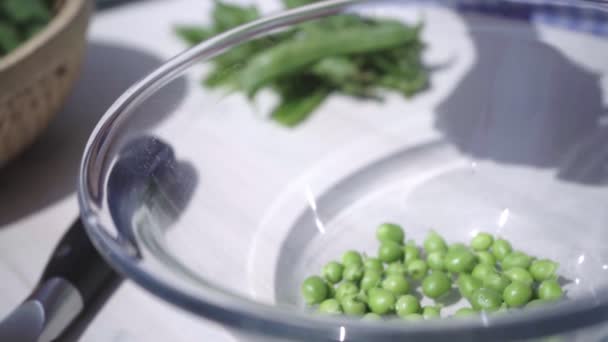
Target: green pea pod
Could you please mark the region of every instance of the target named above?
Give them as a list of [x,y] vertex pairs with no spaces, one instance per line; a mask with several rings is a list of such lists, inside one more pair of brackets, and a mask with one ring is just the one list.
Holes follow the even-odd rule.
[[400,71],[399,66],[396,60],[390,56],[385,54],[372,54],[369,58],[372,65],[377,69],[383,72],[392,73]]
[[337,30],[342,30],[351,29],[355,27],[366,27],[370,26],[370,22],[359,16],[353,15],[337,15],[303,23],[299,25],[304,34],[321,34]]
[[250,6],[244,7],[223,2],[218,0],[215,4],[214,10],[212,14],[216,31],[221,32],[225,31],[246,23],[256,19],[259,17],[259,13],[256,7]]
[[221,68],[224,67],[230,67],[236,63],[242,63],[260,50],[259,45],[255,42],[249,42],[244,44],[237,46],[218,56],[213,60],[216,65]]
[[326,79],[332,83],[337,84],[345,83],[356,77],[359,72],[358,66],[350,59],[343,57],[327,57],[316,63],[312,68],[313,74]]
[[378,94],[376,90],[368,85],[354,82],[350,82],[336,85],[336,89],[344,94],[359,98],[372,100],[380,102],[384,99]]
[[272,80],[292,74],[326,57],[337,56],[376,51],[398,46],[415,38],[416,31],[397,24],[391,23],[367,28],[356,28],[341,31],[327,32],[321,36],[309,35],[301,39],[288,41],[259,53],[250,61],[242,72],[239,79],[241,88],[252,97],[261,87],[268,85]]
[[237,68],[222,68],[218,67],[210,71],[203,80],[203,84],[208,87],[213,88],[221,86],[229,87],[235,83]]
[[303,6],[317,1],[319,0],[283,0],[284,5],[288,8],[293,8]]
[[174,28],[175,32],[182,40],[191,45],[197,44],[213,36],[213,32],[211,30],[198,26],[181,25]]
[[282,103],[274,110],[271,116],[272,119],[281,124],[288,127],[294,127],[309,117],[312,113],[326,98],[329,94],[331,90],[324,88],[315,90],[307,95],[302,94],[298,97],[283,99]]
[[420,90],[428,86],[428,75],[424,71],[420,71],[412,78],[407,78],[403,76],[395,75],[388,75],[380,79],[378,83],[382,87],[400,92],[407,97],[409,97],[413,95]]
[[224,53],[218,56],[214,59],[214,63],[222,67],[232,67],[235,63],[240,65],[245,61],[251,59],[254,55],[269,48],[276,45],[289,38],[293,35],[293,31],[289,30],[269,37],[265,37],[236,46],[230,49]]
[[327,57],[312,66],[311,71],[314,75],[322,79],[327,83],[332,85],[338,91],[354,97],[369,99],[380,101],[382,99],[373,87],[373,82],[377,76],[370,72],[363,70],[361,63],[352,58],[340,57]]

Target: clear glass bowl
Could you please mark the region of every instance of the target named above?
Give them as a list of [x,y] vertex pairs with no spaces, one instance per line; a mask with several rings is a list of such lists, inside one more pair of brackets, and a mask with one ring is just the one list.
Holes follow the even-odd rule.
[[[606,8],[594,2],[566,1],[546,3],[537,1],[330,1],[265,18],[210,39],[174,58],[127,91],[106,113],[88,144],[82,166],[79,197],[87,230],[96,246],[115,268],[158,296],[196,314],[235,329],[239,335],[262,340],[344,341],[447,340],[487,341],[532,339],[557,335],[569,341],[600,341],[608,318],[608,188],[608,118],[604,112],[608,89],[608,24]],[[326,317],[309,313],[299,298],[300,281],[351,247],[375,254],[374,228],[384,220],[402,223],[408,237],[420,241],[433,228],[453,242],[467,242],[476,231],[488,231],[509,239],[518,250],[558,260],[568,299],[547,307],[508,314],[410,323],[401,321],[368,322],[342,317]],[[392,18],[412,22],[424,19],[425,63],[431,67],[431,88],[408,100],[390,93],[382,103],[333,95],[308,121],[294,129],[287,129],[263,117],[273,96],[263,95],[254,105],[241,94],[200,88],[200,77],[210,59],[242,43],[300,23],[343,13]],[[235,62],[233,68],[242,68],[248,60]],[[461,305],[456,302],[446,309],[446,313]],[[160,124],[150,124],[162,116]]]

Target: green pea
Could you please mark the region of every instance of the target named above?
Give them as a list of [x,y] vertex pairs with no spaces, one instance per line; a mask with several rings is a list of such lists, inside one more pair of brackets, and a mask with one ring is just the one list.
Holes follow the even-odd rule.
[[506,287],[503,292],[503,299],[506,304],[510,307],[522,307],[528,303],[532,297],[533,293],[531,286],[528,284],[516,281]]
[[431,319],[440,318],[441,316],[441,308],[437,306],[426,306],[422,308],[422,314],[424,319]]
[[492,252],[495,257],[498,261],[502,261],[507,255],[511,253],[512,249],[512,248],[511,244],[507,241],[503,239],[496,239],[492,245]]
[[500,293],[492,289],[483,287],[473,292],[473,295],[469,299],[470,302],[473,308],[477,310],[491,311],[495,311],[499,309],[502,304],[502,297]]
[[388,275],[382,282],[382,288],[392,292],[394,295],[398,296],[403,295],[409,292],[410,288],[409,282],[403,277],[395,275]]
[[482,287],[482,282],[480,279],[476,278],[471,275],[467,274],[460,274],[457,283],[458,288],[461,295],[466,298],[470,298],[474,292]]
[[396,275],[403,276],[403,277],[407,275],[407,267],[403,264],[400,262],[395,262],[390,264],[389,264],[386,270],[386,275]]
[[444,259],[444,265],[447,271],[457,273],[466,272],[470,272],[474,267],[476,263],[476,259],[472,252],[467,249],[455,248],[448,251]]
[[395,302],[396,300],[394,294],[386,289],[376,288],[369,291],[369,298],[368,305],[371,311],[377,314],[382,315],[386,314],[390,312],[394,309]]
[[342,279],[343,272],[344,268],[340,263],[333,261],[328,263],[323,267],[322,273],[323,277],[328,283],[333,284],[340,282]]
[[406,320],[416,321],[417,320],[423,320],[424,318],[421,314],[417,313],[414,313],[406,315],[403,318]]
[[563,291],[560,285],[556,279],[548,279],[550,280],[545,280],[540,283],[537,290],[539,299],[550,300],[556,300],[562,298],[563,294]]
[[332,285],[328,284],[327,287],[328,291],[327,298],[335,298],[336,294],[336,290],[335,289]]
[[373,312],[368,312],[361,318],[364,320],[382,320],[382,317],[379,315]]
[[383,272],[372,269],[367,269],[369,270],[366,270],[362,279],[361,280],[360,285],[361,289],[366,291],[376,287],[380,286],[382,279],[382,273]]
[[471,241],[471,246],[474,250],[479,251],[483,251],[488,250],[491,246],[494,240],[492,235],[488,233],[483,232],[479,232]]
[[487,288],[492,289],[501,294],[502,294],[504,290],[511,282],[508,278],[502,275],[495,273],[493,274],[489,274],[482,280],[483,284],[483,287]]
[[517,281],[518,282],[524,283],[531,286],[534,282],[534,280],[531,274],[525,269],[519,267],[515,267],[507,270],[503,272],[504,275],[513,282]]
[[350,315],[354,315],[358,316],[363,315],[367,312],[367,305],[364,303],[356,299],[356,297],[350,297],[346,298],[341,302],[342,308],[345,314]]
[[401,245],[392,241],[385,241],[380,244],[378,251],[378,258],[384,262],[389,263],[394,262],[400,260],[403,256],[403,250]]
[[547,259],[542,259],[540,260],[535,260],[530,266],[529,270],[533,278],[537,281],[543,281],[551,279],[555,277],[555,274],[559,265],[555,262]]
[[408,268],[408,273],[412,278],[416,280],[420,280],[424,278],[426,276],[428,268],[426,263],[422,260],[414,260],[408,265],[407,270]]
[[479,314],[477,312],[477,311],[471,308],[467,307],[464,307],[459,309],[454,313],[453,317],[468,317]]
[[487,251],[478,251],[476,255],[479,263],[482,264],[490,265],[494,266],[496,263],[496,259],[493,254]]
[[327,285],[320,277],[316,276],[310,276],[303,281],[301,288],[301,292],[304,299],[309,305],[316,304],[320,303],[327,298],[328,294],[328,289]]
[[448,252],[453,251],[469,251],[469,248],[465,245],[462,243],[454,243],[448,247]]
[[431,298],[436,299],[447,293],[451,287],[451,280],[444,272],[438,271],[434,271],[425,278],[422,283],[422,287],[423,293],[427,296]]
[[391,241],[395,242],[399,244],[403,244],[404,239],[405,235],[403,229],[399,225],[391,223],[384,223],[379,226],[377,230],[376,235],[377,239],[381,242]]
[[384,271],[384,267],[383,262],[376,258],[366,258],[364,261],[363,266],[365,270],[372,269],[382,271]]
[[348,250],[350,251],[345,252],[342,257],[342,264],[346,267],[350,265],[358,265],[358,266],[362,265],[362,259],[361,254],[353,250]]
[[416,245],[409,244],[404,247],[404,265],[408,265],[412,262],[420,259],[419,250],[417,246]]
[[[513,251],[510,243],[503,239],[495,239],[489,233],[479,233],[470,241],[470,248],[459,242],[448,246],[443,238],[432,230],[425,240],[426,260],[421,259],[419,247],[411,240],[404,244],[405,234],[400,226],[388,222],[379,226],[376,233],[380,244],[377,258],[362,258],[360,253],[350,250],[343,254],[342,263],[335,261],[328,262],[321,271],[321,276],[310,276],[302,283],[301,294],[308,305],[319,304],[318,311],[325,314],[343,314],[361,316],[365,319],[381,319],[380,315],[384,315],[393,312],[405,319],[427,319],[441,317],[441,308],[432,306],[421,308],[419,300],[409,293],[410,285],[405,275],[422,282],[421,291],[428,297],[436,299],[448,293],[452,286],[451,274],[459,274],[457,286],[462,296],[468,299],[473,308],[463,308],[454,313],[456,317],[474,314],[480,310],[494,312],[501,309],[528,307],[549,302],[563,297],[564,293],[556,279],[557,263],[547,259],[536,260],[523,252]],[[536,290],[537,299],[530,301],[534,296],[533,286],[536,280],[540,282]],[[496,267],[497,261],[503,273],[499,273]],[[388,264],[385,271],[384,263]],[[335,289],[332,284],[337,284]]]
[[437,270],[440,271],[444,270],[444,264],[445,252],[441,251],[436,251],[428,254],[427,259],[427,263],[429,268],[433,270]]
[[362,289],[360,289],[359,293],[355,296],[355,300],[356,299],[361,302],[366,303],[368,302],[368,296],[366,291]]
[[334,299],[327,299],[320,303],[318,310],[320,313],[334,315],[342,314],[343,313],[342,308],[338,300]]
[[474,277],[481,280],[485,279],[488,275],[497,273],[496,268],[492,265],[483,264],[479,264],[474,267],[474,268],[471,274]]
[[415,296],[411,295],[403,295],[398,298],[395,305],[395,310],[398,316],[403,317],[410,314],[414,313],[418,313],[420,310],[420,304],[418,300]]
[[516,267],[527,269],[531,265],[532,259],[531,257],[524,253],[519,251],[515,251],[505,256],[501,263],[502,270],[507,270]]
[[427,254],[434,252],[445,252],[447,249],[447,245],[444,239],[438,234],[433,230],[428,233],[426,238],[423,243],[424,248]]
[[359,282],[363,276],[364,274],[364,270],[362,266],[358,265],[350,264],[352,265],[349,265],[344,268],[343,277],[345,280],[355,282]]
[[335,298],[340,301],[348,297],[352,297],[357,295],[359,293],[359,289],[355,283],[347,281],[345,281],[338,285],[337,289],[336,290]]

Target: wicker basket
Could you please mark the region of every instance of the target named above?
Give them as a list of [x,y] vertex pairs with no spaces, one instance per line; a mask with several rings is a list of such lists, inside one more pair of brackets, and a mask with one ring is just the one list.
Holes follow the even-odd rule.
[[72,86],[78,74],[86,44],[86,30],[93,5],[90,0],[59,0],[54,3],[58,12],[45,29],[4,57],[0,57],[0,166],[20,153],[40,135],[60,108]]

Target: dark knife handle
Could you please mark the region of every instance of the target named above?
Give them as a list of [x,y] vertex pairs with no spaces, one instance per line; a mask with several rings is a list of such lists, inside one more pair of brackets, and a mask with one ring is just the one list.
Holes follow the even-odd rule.
[[37,286],[30,296],[12,313],[0,323],[0,341],[40,342],[55,341],[77,341],[95,315],[121,282],[121,278],[102,258],[89,240],[81,220],[77,219],[69,229],[56,247],[49,261]]

